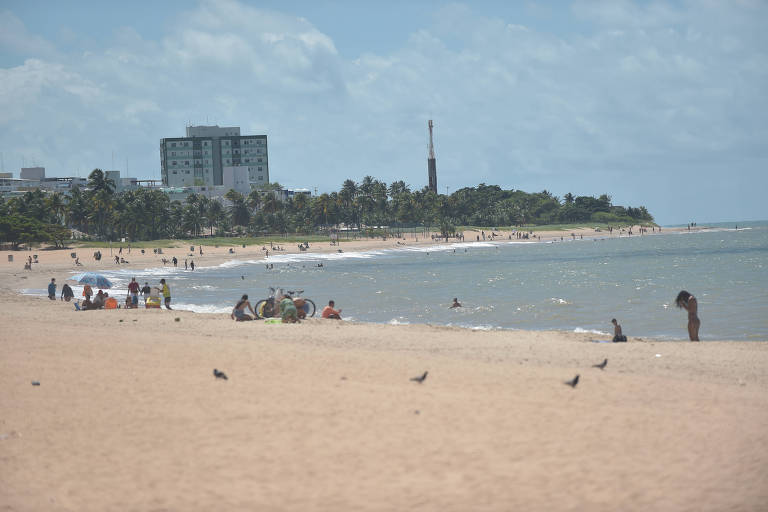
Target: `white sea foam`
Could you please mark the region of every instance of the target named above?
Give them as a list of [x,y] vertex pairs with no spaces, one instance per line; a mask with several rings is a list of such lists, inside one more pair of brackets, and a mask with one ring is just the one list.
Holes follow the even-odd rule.
[[177,303],[173,303],[172,306],[175,309],[195,312],[196,313],[229,313],[233,310],[231,306],[222,306],[207,304],[199,305],[195,304]]
[[580,327],[576,327],[573,331],[574,333],[585,334],[595,334],[599,335],[610,336],[611,334],[607,332],[599,331],[601,330],[589,329],[584,329]]

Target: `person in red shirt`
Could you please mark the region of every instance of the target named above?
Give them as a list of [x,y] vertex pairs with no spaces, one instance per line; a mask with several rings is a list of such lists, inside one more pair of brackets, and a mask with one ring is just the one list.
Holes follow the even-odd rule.
[[340,320],[341,318],[340,314],[342,310],[341,309],[337,310],[334,309],[335,303],[333,300],[330,300],[327,306],[323,309],[321,314],[322,318],[331,319],[335,319]]
[[138,303],[139,285],[136,281],[134,276],[128,286],[128,290],[131,297],[131,305],[130,307],[134,308],[138,308]]

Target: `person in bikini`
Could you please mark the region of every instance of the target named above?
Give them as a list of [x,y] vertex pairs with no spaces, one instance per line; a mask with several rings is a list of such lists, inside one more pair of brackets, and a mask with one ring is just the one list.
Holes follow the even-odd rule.
[[699,330],[701,322],[697,315],[698,309],[698,304],[696,298],[686,290],[681,290],[675,300],[677,307],[684,309],[688,312],[688,326],[689,337],[691,341],[699,341]]

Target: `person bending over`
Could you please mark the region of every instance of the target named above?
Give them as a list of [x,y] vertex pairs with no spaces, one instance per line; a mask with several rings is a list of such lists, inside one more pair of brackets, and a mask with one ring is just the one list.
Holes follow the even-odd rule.
[[330,319],[334,319],[341,320],[341,316],[340,315],[342,310],[340,309],[338,310],[334,309],[336,303],[332,300],[330,300],[327,305],[323,310],[321,314],[322,318]]
[[677,307],[684,309],[688,312],[688,326],[689,337],[691,341],[699,341],[699,330],[701,323],[697,315],[698,309],[697,299],[691,294],[685,290],[681,290],[675,300]]
[[295,306],[293,301],[290,297],[286,296],[280,302],[279,307],[283,324],[284,323],[294,323],[298,322],[298,312]]
[[614,335],[613,342],[626,342],[627,340],[626,336],[623,335],[621,326],[614,317],[611,321],[614,326]]
[[[234,308],[231,314],[231,318],[237,321],[251,321],[256,315],[248,299],[248,294],[243,295]],[[253,317],[249,316],[245,311],[246,309],[252,313]]]

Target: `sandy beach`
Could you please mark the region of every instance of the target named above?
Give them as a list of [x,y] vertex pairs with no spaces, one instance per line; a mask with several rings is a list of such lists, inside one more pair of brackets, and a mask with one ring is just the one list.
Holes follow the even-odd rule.
[[[479,331],[423,325],[394,326],[311,319],[295,326],[231,321],[228,315],[159,310],[74,311],[73,304],[18,294],[20,288],[44,288],[53,276],[61,286],[74,265],[69,250],[14,252],[14,263],[1,251],[0,276],[0,510],[26,511],[183,510],[436,510],[760,511],[768,504],[768,342],[664,342],[635,338],[623,344],[593,344],[588,334],[535,331]],[[215,265],[229,258],[262,258],[261,247],[236,248],[234,256],[224,247],[203,247],[204,256],[193,258],[197,266]],[[101,262],[93,262],[91,249],[78,248],[83,270],[116,269],[107,249]],[[161,266],[158,255],[122,251],[134,269]],[[390,241],[342,242],[343,251],[396,246]],[[27,254],[39,254],[31,272],[22,269]],[[184,250],[165,248],[163,256],[185,257]],[[562,384],[577,374],[581,377],[576,389]],[[312,244],[310,251],[338,249],[327,244]],[[213,377],[214,367],[228,374],[227,381]],[[421,385],[409,379],[429,371]],[[605,370],[591,367],[607,358]]]

